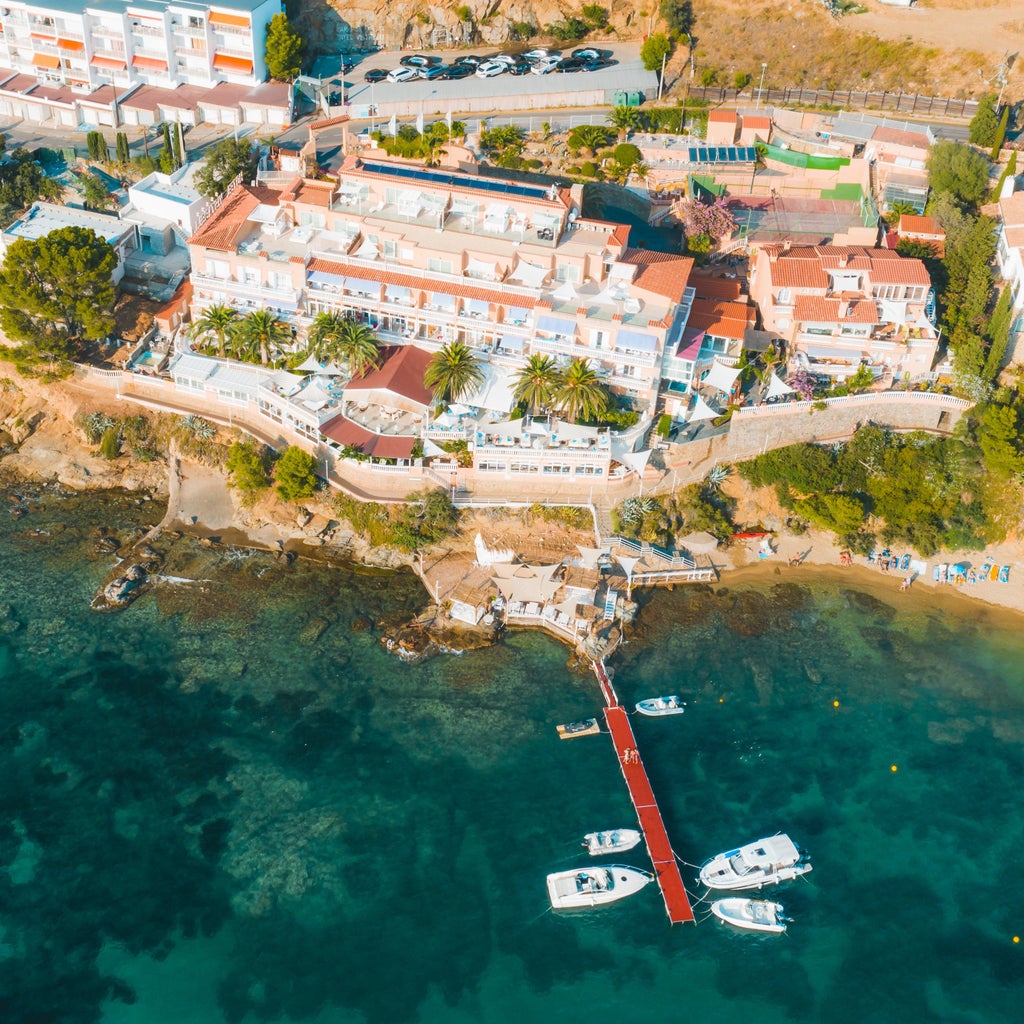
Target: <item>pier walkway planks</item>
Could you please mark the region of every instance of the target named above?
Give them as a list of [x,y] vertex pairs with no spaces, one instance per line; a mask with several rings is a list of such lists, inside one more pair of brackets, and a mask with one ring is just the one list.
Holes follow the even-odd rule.
[[[634,735],[627,713],[618,700],[602,662],[594,662],[594,669],[605,698],[604,712],[622,772],[635,808],[670,921],[674,923],[693,922],[694,916],[671,844],[646,771],[638,752]],[[635,752],[627,761],[627,751]]]

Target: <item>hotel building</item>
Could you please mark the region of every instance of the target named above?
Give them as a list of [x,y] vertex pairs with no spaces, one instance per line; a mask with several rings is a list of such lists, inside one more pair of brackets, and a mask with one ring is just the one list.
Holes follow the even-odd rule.
[[[561,189],[348,157],[336,181],[298,178],[283,188],[239,184],[190,240],[194,320],[209,305],[227,303],[241,312],[267,308],[292,323],[299,337],[320,311],[343,312],[371,325],[386,346],[414,346],[428,354],[455,340],[471,346],[488,376],[475,404],[500,418],[475,433],[477,467],[507,472],[550,472],[552,447],[563,447],[558,428],[523,438],[523,424],[512,426],[500,420],[512,410],[511,378],[531,354],[549,355],[563,365],[574,357],[587,359],[611,389],[642,413],[654,413],[658,400],[665,353],[678,349],[691,309],[690,258],[630,248],[627,226],[582,217],[580,187]],[[572,454],[557,471],[568,473],[592,450],[606,468],[612,451],[606,433],[592,437],[562,431]],[[452,436],[472,438],[471,428],[452,425]],[[508,449],[523,449],[523,457],[510,461]],[[354,434],[341,431],[347,445]]]

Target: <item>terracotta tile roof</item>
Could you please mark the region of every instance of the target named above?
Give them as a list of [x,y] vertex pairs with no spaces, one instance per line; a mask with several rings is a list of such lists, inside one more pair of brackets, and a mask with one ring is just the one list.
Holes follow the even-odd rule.
[[248,218],[259,205],[278,205],[282,193],[278,190],[257,186],[238,184],[221,205],[189,240],[189,244],[224,251],[235,251],[240,235],[248,222]]
[[722,110],[717,110],[711,112],[708,116],[708,123],[736,124],[738,120],[738,115],[736,111]]
[[322,207],[326,209],[330,209],[332,196],[335,186],[333,182],[300,179],[292,197],[295,202]]
[[322,130],[348,122],[352,118],[346,114],[341,116],[315,121],[308,126],[311,131],[317,131]]
[[453,282],[429,280],[412,273],[400,273],[388,271],[377,271],[364,266],[317,258],[310,261],[307,269],[311,272],[316,271],[414,289],[490,302],[509,307],[532,309],[537,305],[537,297],[512,293],[496,288],[489,288]]
[[618,261],[638,267],[632,282],[639,288],[662,296],[674,302],[681,302],[688,284],[694,262],[692,258],[645,250],[631,248],[623,250]]
[[623,248],[628,245],[630,230],[630,226],[626,224],[616,224],[614,229],[611,233],[609,241]]
[[361,451],[367,455],[379,458],[410,458],[415,441],[414,437],[408,436],[376,434],[357,424],[343,415],[339,415],[321,425],[320,434],[342,445],[348,445]]
[[927,136],[923,134],[880,126],[872,134],[872,141],[928,150],[931,144]]
[[998,204],[1001,218],[1006,228],[1024,225],[1024,191],[1019,191],[999,200]]
[[742,121],[742,128],[746,130],[748,129],[757,130],[767,130],[771,128],[771,118],[767,116],[743,116]]
[[212,105],[232,108],[237,107],[239,103],[250,91],[250,87],[244,85],[222,82],[216,85],[211,89],[207,90],[206,95],[202,97],[202,102]]
[[411,344],[383,349],[384,359],[380,367],[350,382],[344,392],[375,391],[387,391],[426,407],[433,401],[433,392],[424,385],[424,375],[432,357],[430,353]]
[[695,330],[706,332],[714,336],[743,340],[747,329],[754,327],[756,320],[756,312],[754,307],[742,303],[694,298],[687,324],[687,331]]
[[292,87],[290,83],[269,81],[250,89],[240,102],[267,106],[290,107],[291,103],[291,91]]
[[945,238],[944,228],[932,217],[919,215],[903,214],[900,218],[897,229],[900,236],[915,235],[937,235]]
[[875,301],[861,298],[846,299],[813,295],[800,295],[795,300],[793,319],[798,322],[826,323],[830,324],[847,323],[876,324],[880,322]]
[[742,284],[738,279],[712,275],[695,270],[690,276],[689,285],[694,288],[696,296],[700,298],[734,301],[738,300],[742,294]]
[[819,259],[813,249],[795,249],[780,253],[776,259],[768,264],[772,288],[797,288],[825,290],[828,286],[828,277],[824,272]]

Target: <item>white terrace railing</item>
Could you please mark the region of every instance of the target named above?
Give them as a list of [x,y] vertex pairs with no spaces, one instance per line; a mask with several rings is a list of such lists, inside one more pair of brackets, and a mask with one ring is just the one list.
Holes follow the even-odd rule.
[[[841,396],[823,399],[826,406],[858,405],[869,405],[877,402],[900,403],[905,402],[918,405],[935,405],[947,408],[964,410],[974,404],[968,400],[954,396],[928,392],[894,391],[883,391],[864,394]],[[733,418],[765,417],[807,411],[817,406],[819,400],[804,401],[737,407],[733,414]]]

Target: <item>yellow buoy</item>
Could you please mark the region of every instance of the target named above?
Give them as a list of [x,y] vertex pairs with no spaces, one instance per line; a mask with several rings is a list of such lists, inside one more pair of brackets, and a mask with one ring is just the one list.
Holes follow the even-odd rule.
[[1020,940],[1019,936],[1015,935],[1012,940],[1014,944],[1019,944]]
[[833,703],[833,707],[836,708],[840,707],[840,703],[838,700],[834,700]]
[[890,769],[892,773],[896,773],[898,771],[898,767],[895,763],[890,766]]

